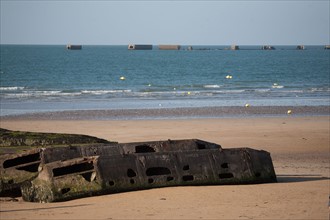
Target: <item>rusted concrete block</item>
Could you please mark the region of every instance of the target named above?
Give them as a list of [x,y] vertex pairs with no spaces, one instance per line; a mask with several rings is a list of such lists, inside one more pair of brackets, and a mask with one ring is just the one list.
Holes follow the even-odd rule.
[[9,195],[12,193],[18,194],[20,190],[19,188],[25,181],[29,181],[37,176],[40,164],[45,164],[57,161],[65,161],[77,158],[102,155],[106,156],[153,152],[185,151],[190,150],[215,149],[222,147],[219,145],[195,139],[189,139],[187,140],[177,140],[157,141],[145,142],[127,143],[119,144],[115,142],[110,142],[107,144],[95,144],[76,146],[70,146],[39,148],[33,149],[19,154],[1,155],[0,158],[1,163],[0,164],[0,196]]
[[44,165],[40,171],[38,178],[24,183],[21,187],[23,199],[27,201],[42,202],[49,202],[58,200],[72,199],[90,195],[94,195],[102,190],[102,185],[95,179],[97,170],[96,167],[96,163],[97,157],[90,157],[86,158],[81,158],[65,161],[58,161]]
[[120,154],[120,149],[117,144],[108,144],[106,145],[73,146],[61,147],[37,148],[18,154],[13,154],[1,155],[0,158],[1,163],[0,164],[0,196],[11,196],[11,194],[18,194],[20,191],[19,187],[25,182],[33,179],[38,176],[39,169],[41,164],[45,164],[57,161],[64,161],[76,158],[80,158],[86,156],[92,156],[104,154],[105,155]]
[[213,143],[212,143],[197,139],[187,139],[185,140],[175,140],[159,141],[141,142],[127,143],[123,143],[119,144],[125,154],[140,153],[166,152],[177,151],[203,150],[204,149],[220,149],[221,147],[220,145]]
[[265,151],[259,151],[248,148],[226,149],[217,148],[219,149],[203,149],[183,151],[155,152],[150,152],[127,154],[93,156],[82,158],[74,159],[62,162],[58,161],[42,165],[42,168],[37,178],[23,184],[22,189],[23,199],[27,201],[40,202],[50,202],[67,200],[75,198],[96,195],[159,187],[192,185],[237,184],[276,182],[276,177],[271,158],[269,153]]
[[41,162],[40,153],[40,149],[33,149],[26,152],[17,154],[1,155],[0,158],[1,163],[0,164],[0,196],[16,196],[20,194],[20,187],[24,182],[32,180],[38,176],[38,167]]
[[104,144],[114,143],[109,141],[86,135],[67,134],[55,133],[28,132],[18,131],[13,131],[5,129],[0,128],[0,144],[1,154],[12,153],[16,153],[24,149],[31,149],[36,147],[59,146],[65,146],[79,144],[97,144],[95,143]]
[[[79,149],[83,148],[82,146],[88,146],[87,150],[93,151],[95,146],[116,144],[118,142],[112,142],[94,137],[85,135],[68,134],[48,133],[33,132],[13,131],[0,128],[0,196],[12,196],[20,194],[20,186],[23,182],[28,181],[34,178],[38,175],[38,168],[40,163],[47,163],[47,161],[65,160],[69,158],[74,158],[82,156]],[[57,150],[63,153],[56,153]],[[80,146],[76,148],[73,146]],[[87,155],[93,155],[91,153]]]
[[[68,144],[66,138],[76,141],[74,145],[48,146],[41,148],[33,148],[24,152],[17,151],[13,154],[0,155],[0,196],[11,196],[21,194],[26,201],[43,202],[50,202],[67,200],[81,197],[157,187],[191,185],[229,184],[275,182],[276,177],[269,152],[255,150],[248,148],[222,149],[220,145],[196,139],[141,142],[120,144],[115,142],[100,141],[91,137],[82,136],[82,140],[93,140],[92,143],[77,144],[80,140],[75,136],[65,135],[65,143]],[[2,137],[3,143],[13,143],[15,134],[2,130]],[[27,135],[33,143],[48,143],[43,140],[44,134],[31,134]],[[58,143],[63,143],[59,134],[46,134],[49,139],[55,138]],[[17,133],[20,143],[26,144],[26,138],[21,138],[22,133]],[[49,143],[55,143],[53,139]]]

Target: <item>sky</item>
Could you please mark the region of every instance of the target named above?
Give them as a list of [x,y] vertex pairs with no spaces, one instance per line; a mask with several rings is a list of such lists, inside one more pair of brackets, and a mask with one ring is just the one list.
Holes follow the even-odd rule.
[[218,45],[262,45],[266,44],[273,45],[325,45],[330,44],[330,0],[238,0],[229,1],[219,0],[200,1],[178,0],[163,1],[157,0],[152,1],[130,0],[132,1],[120,0],[83,1],[75,0],[1,0],[1,11],[0,44],[56,44],[110,45],[145,44]]

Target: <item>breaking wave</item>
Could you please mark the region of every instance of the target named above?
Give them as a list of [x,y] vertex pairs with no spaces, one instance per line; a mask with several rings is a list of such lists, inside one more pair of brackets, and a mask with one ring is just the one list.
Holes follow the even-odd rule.
[[22,90],[26,87],[11,86],[13,87],[0,87],[0,91],[11,91]]
[[205,85],[202,87],[207,88],[219,88],[222,86],[218,85],[214,84],[216,85]]

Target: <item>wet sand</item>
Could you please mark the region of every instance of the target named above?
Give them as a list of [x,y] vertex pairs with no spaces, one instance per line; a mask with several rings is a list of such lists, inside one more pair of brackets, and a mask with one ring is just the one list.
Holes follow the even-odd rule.
[[20,115],[12,115],[0,117],[0,119],[7,120],[7,119],[40,120],[50,120],[48,119],[57,120],[132,120],[155,119],[183,119],[206,118],[231,118],[262,117],[276,117],[285,116],[290,109],[294,116],[328,116],[330,113],[330,106],[251,106],[247,107],[241,106],[224,106],[222,107],[204,107],[196,108],[198,107],[186,108],[163,108],[161,107],[153,109],[120,109],[98,110],[81,110],[73,111],[75,110],[54,112],[39,112]]
[[74,118],[70,120],[58,117],[50,118],[33,118],[29,117],[11,118],[1,118],[0,127],[13,130],[86,134],[120,142],[197,138],[220,144],[223,148],[244,147],[267,150],[271,154],[279,183],[250,185],[210,186],[172,187],[131,192],[79,199],[65,202],[46,204],[30,203],[22,201],[1,201],[1,219],[329,219],[329,197],[330,159],[329,150],[330,136],[329,116],[299,116],[282,114],[280,117],[217,118],[150,120],[100,120]]

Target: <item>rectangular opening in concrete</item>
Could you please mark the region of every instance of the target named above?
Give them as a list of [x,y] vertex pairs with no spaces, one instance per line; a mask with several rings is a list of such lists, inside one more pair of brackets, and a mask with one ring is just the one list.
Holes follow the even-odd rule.
[[53,171],[53,176],[56,177],[71,174],[75,173],[79,173],[87,171],[90,171],[94,169],[94,166],[92,162],[86,162],[84,163],[76,164],[68,166],[58,168],[54,168]]
[[200,149],[206,149],[206,145],[202,143],[197,142],[197,148]]
[[171,172],[168,168],[164,167],[150,167],[152,168],[148,168],[146,171],[146,175],[148,176],[161,175],[166,175],[171,174]]
[[229,168],[228,163],[222,163],[221,166],[223,168],[228,168],[228,166]]
[[132,169],[129,168],[127,171],[127,176],[130,177],[135,177],[136,176],[136,172]]
[[145,145],[141,145],[135,146],[135,153],[148,153],[155,152],[155,149],[152,147],[148,145],[144,144]]
[[192,175],[184,175],[186,176],[182,176],[182,180],[185,181],[193,181],[194,180],[194,176]]
[[235,176],[231,173],[220,173],[219,176],[220,179],[225,179],[232,178]]
[[24,166],[15,168],[18,170],[22,170],[30,172],[38,172],[38,168],[40,164],[40,163],[38,162]]
[[40,154],[39,152],[37,153],[29,154],[24,156],[18,157],[11,159],[6,160],[3,162],[3,166],[5,169],[8,168],[17,166],[34,162],[36,162],[40,161]]

